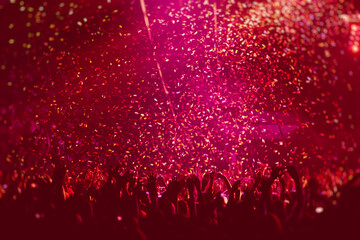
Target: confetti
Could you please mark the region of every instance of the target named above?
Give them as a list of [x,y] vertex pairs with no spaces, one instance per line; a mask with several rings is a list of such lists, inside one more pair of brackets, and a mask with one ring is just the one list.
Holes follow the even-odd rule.
[[260,164],[289,161],[296,165],[327,166],[337,159],[336,164],[352,167],[358,164],[360,108],[355,103],[360,102],[358,36],[360,26],[346,20],[343,16],[349,16],[360,22],[350,4],[321,0],[303,2],[282,0],[240,3],[229,1],[210,3],[206,1],[184,1],[183,5],[162,3],[151,0],[110,2],[77,0],[65,2],[55,0],[50,2],[12,1],[1,8],[1,69],[2,133],[5,137],[2,143],[1,156],[7,160],[4,166],[14,166],[21,168],[48,166],[54,161],[54,155],[63,156],[76,171],[90,167],[119,163],[138,169],[159,169],[170,172],[178,172],[181,168],[199,166],[203,168],[235,169],[240,162],[243,168],[255,169]]

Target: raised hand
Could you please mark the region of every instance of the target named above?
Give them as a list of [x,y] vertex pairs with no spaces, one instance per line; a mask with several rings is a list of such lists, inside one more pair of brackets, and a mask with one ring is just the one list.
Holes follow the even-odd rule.
[[197,188],[198,192],[200,191],[201,192],[200,186],[201,186],[199,177],[195,175],[192,175],[192,177],[194,181],[195,187]]
[[290,166],[286,166],[288,167],[286,168],[290,176],[296,181],[300,180],[299,179],[299,176],[296,170],[295,166],[291,165],[288,165]]
[[281,173],[283,170],[283,168],[277,165],[276,165],[272,168],[271,177],[270,175],[270,180],[272,181],[279,177],[280,175],[281,177]]
[[229,203],[230,205],[234,203],[237,203],[239,199],[240,193],[240,188],[243,181],[244,180],[238,180],[234,182],[232,186],[229,190]]
[[223,180],[228,190],[232,189],[231,188],[231,186],[230,182],[227,177],[220,172],[218,172],[217,175],[217,177]]
[[146,186],[150,196],[151,203],[151,207],[154,211],[155,210],[158,208],[158,197],[157,190],[156,179],[157,175],[155,173],[151,172],[147,175],[147,181]]
[[146,186],[149,192],[149,193],[151,192],[155,192],[155,194],[157,190],[156,189],[156,180],[157,174],[156,174],[152,172],[150,172],[147,176],[147,182]]
[[294,210],[290,216],[288,216],[288,219],[301,219],[304,213],[305,205],[303,189],[302,189],[299,176],[294,165],[288,165],[286,169],[290,176],[294,179],[296,190],[296,199],[297,203],[295,206]]
[[243,180],[237,180],[237,182],[236,180],[232,186],[231,190],[234,191],[240,189],[240,187],[243,182]]
[[255,175],[255,180],[252,188],[254,191],[261,182],[263,178],[263,176],[261,171],[258,171]]
[[54,184],[60,184],[60,185],[62,184],[65,177],[66,171],[66,170],[65,166],[61,164],[57,164],[55,170],[54,168],[53,179]]
[[194,194],[195,185],[195,181],[193,177],[195,175],[192,175],[186,179],[186,187],[188,188],[190,196],[190,198],[192,198]]

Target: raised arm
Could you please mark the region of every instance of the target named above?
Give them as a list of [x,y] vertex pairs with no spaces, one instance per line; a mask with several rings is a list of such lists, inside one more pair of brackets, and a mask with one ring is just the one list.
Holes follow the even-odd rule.
[[158,198],[156,182],[156,176],[158,176],[154,173],[149,173],[147,177],[147,190],[148,190],[151,202],[150,207],[151,210],[157,210],[158,208]]
[[276,165],[272,168],[272,171],[270,176],[264,183],[261,189],[262,189],[262,198],[264,202],[264,214],[267,214],[268,212],[273,210],[271,198],[271,187],[275,180],[276,179],[279,177],[284,169],[283,168]]
[[292,165],[287,166],[287,168],[289,174],[293,179],[295,183],[296,193],[295,197],[296,203],[295,207],[292,214],[289,216],[289,220],[292,220],[301,219],[303,215],[304,207],[305,209],[304,199],[304,195],[300,180],[300,179],[295,167]]
[[225,184],[229,192],[231,188],[232,187],[230,182],[226,176],[219,172],[218,174],[217,172],[217,177],[221,179]]
[[191,175],[191,176],[187,178],[186,182],[186,186],[188,190],[189,194],[189,202],[188,200],[189,206],[190,216],[193,217],[197,216],[196,206],[195,189],[195,180],[196,176],[195,175]]

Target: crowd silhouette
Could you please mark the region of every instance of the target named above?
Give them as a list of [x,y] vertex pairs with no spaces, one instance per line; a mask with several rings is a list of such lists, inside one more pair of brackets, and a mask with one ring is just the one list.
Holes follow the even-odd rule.
[[64,165],[58,163],[48,170],[48,174],[36,175],[16,170],[1,173],[0,218],[1,235],[10,237],[5,239],[169,239],[324,239],[354,239],[359,236],[360,210],[360,175],[355,173],[342,175],[342,186],[334,187],[336,192],[328,193],[323,188],[331,183],[317,176],[299,172],[293,165],[285,166],[278,165],[254,171],[253,177],[241,178],[232,183],[224,173],[212,171],[169,176],[160,175],[154,172],[149,172],[143,177],[137,172],[126,170],[119,166],[110,168],[103,172],[98,169],[89,169],[86,173],[70,178]]

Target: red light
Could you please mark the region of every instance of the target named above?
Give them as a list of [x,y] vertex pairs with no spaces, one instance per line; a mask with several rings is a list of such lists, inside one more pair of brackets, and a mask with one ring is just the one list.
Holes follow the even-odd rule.
[[354,24],[352,26],[351,24],[351,29],[354,33],[355,32],[358,30],[358,26]]
[[355,53],[359,52],[359,46],[357,45],[353,45],[352,47],[352,51]]

